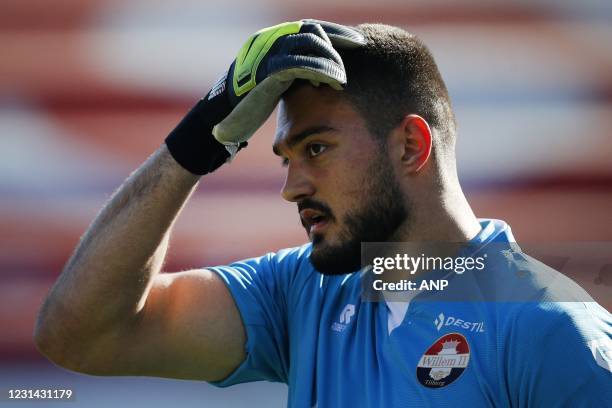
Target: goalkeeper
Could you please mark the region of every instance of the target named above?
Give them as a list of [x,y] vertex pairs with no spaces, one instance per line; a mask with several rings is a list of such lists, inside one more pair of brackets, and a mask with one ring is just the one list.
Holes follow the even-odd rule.
[[[392,26],[365,24],[355,28],[314,20],[302,20],[263,29],[248,39],[224,75],[173,130],[159,149],[122,184],[88,229],[41,308],[35,332],[37,347],[54,362],[71,370],[98,375],[138,375],[205,380],[222,387],[258,379],[288,383],[290,407],[531,406],[605,406],[612,401],[611,346],[612,316],[567,279],[520,253],[508,261],[507,269],[519,268],[525,278],[518,282],[492,269],[482,276],[500,287],[540,296],[528,302],[421,302],[418,295],[410,302],[364,302],[361,296],[360,250],[362,241],[464,242],[478,247],[514,241],[508,225],[500,220],[476,219],[460,187],[455,162],[455,121],[446,87],[430,53],[417,37]],[[223,266],[172,273],[161,272],[173,223],[200,180],[237,154],[280,102],[273,149],[287,169],[282,198],[295,203],[310,243]],[[562,281],[567,289],[562,295],[540,283],[543,275]]]

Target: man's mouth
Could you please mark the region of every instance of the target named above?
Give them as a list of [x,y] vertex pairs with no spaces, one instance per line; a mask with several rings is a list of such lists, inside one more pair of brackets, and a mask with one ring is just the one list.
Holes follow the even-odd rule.
[[330,218],[328,215],[320,211],[312,209],[305,209],[300,212],[300,217],[303,225],[306,229],[309,235],[317,233],[321,233],[328,224],[329,224]]

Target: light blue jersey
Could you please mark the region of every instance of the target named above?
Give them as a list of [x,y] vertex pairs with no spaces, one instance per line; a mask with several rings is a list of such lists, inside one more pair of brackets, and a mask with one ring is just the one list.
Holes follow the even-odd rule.
[[[503,254],[504,267],[477,275],[476,286],[485,293],[489,284],[501,291],[529,293],[529,301],[445,301],[443,297],[433,301],[421,292],[409,302],[362,302],[362,273],[325,277],[314,269],[309,260],[311,247],[310,244],[212,269],[221,276],[229,288],[241,314],[247,335],[246,359],[227,379],[213,384],[223,387],[244,382],[264,380],[288,383],[290,407],[484,407],[496,406],[503,407],[597,407],[612,406],[612,315],[591,300],[578,285],[537,261],[520,253]],[[483,220],[481,233],[471,242],[483,247],[492,243],[508,243],[513,241],[510,229],[503,221]],[[551,276],[563,288],[561,295],[542,282],[551,282]]]

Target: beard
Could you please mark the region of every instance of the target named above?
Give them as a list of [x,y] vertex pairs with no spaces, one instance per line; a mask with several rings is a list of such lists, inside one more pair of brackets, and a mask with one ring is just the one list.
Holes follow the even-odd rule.
[[410,212],[402,193],[394,171],[381,150],[364,174],[368,177],[363,190],[363,201],[360,207],[350,211],[343,217],[342,223],[345,227],[338,235],[339,244],[329,244],[322,235],[313,236],[310,260],[316,270],[325,275],[338,275],[357,271],[361,266],[361,242],[382,242],[391,240],[401,224],[409,223]]

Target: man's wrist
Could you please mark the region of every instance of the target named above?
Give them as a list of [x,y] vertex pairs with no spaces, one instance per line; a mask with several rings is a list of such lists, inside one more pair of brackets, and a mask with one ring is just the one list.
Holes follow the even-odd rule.
[[215,139],[212,134],[213,127],[224,119],[231,110],[231,106],[226,94],[224,93],[208,99],[208,95],[195,105],[168,136],[165,141],[170,153],[177,163],[190,172],[196,175],[202,175],[212,172],[226,162],[230,155],[226,147]]

